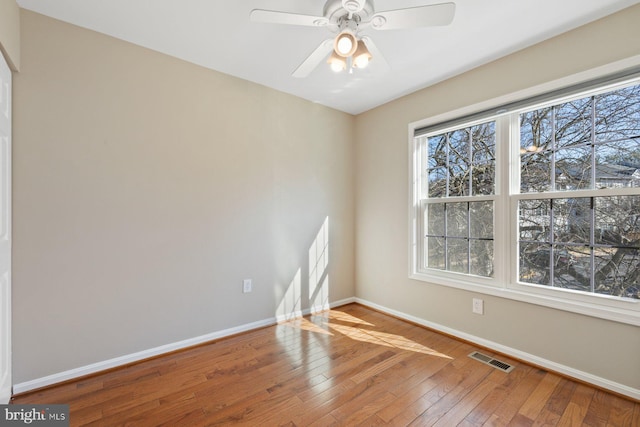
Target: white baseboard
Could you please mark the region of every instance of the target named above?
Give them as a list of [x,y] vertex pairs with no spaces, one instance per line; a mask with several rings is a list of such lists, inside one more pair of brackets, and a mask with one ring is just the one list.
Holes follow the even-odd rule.
[[317,305],[307,309],[286,314],[203,335],[130,354],[95,363],[13,385],[13,394],[18,394],[88,375],[164,354],[234,335],[272,325],[282,321],[290,320],[305,315],[322,311],[355,302],[355,298],[349,298],[342,300],[336,301],[329,304]]
[[215,332],[184,340],[141,351],[65,371],[13,385],[13,393],[17,394],[69,380],[135,362],[152,357],[211,341],[248,331],[275,324],[277,319],[271,318]]
[[463,332],[432,322],[388,308],[372,302],[359,298],[355,298],[355,302],[360,304],[391,315],[429,328],[464,340],[495,351],[552,371],[596,386],[631,398],[636,400],[640,400],[640,390],[564,365],[525,352],[479,337]]

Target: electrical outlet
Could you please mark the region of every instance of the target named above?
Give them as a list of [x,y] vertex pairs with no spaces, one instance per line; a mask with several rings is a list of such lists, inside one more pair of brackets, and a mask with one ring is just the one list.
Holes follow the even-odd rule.
[[244,279],[243,282],[243,293],[248,293],[252,291],[252,280],[250,279]]
[[472,312],[476,314],[484,315],[484,310],[483,299],[473,298]]

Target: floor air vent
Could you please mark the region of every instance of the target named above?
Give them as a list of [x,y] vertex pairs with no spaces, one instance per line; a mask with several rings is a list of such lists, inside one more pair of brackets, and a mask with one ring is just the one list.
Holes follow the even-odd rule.
[[488,365],[492,366],[505,372],[509,372],[514,369],[514,367],[506,363],[476,351],[468,355],[472,358]]

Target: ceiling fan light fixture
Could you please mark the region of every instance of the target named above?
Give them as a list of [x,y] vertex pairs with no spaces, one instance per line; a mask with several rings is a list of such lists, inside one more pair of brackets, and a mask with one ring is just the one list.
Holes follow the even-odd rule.
[[330,66],[332,70],[333,71],[337,73],[342,71],[346,69],[347,64],[346,59],[340,56],[334,51],[333,51],[327,62]]
[[334,50],[336,54],[344,58],[348,57],[354,54],[357,48],[358,42],[355,35],[350,31],[345,30],[340,33],[336,37],[334,41]]
[[362,69],[367,67],[372,57],[371,53],[370,53],[365,44],[361,39],[357,43],[357,48],[353,55],[353,66]]
[[[333,35],[328,37],[319,44],[293,72],[292,76],[298,78],[309,76],[312,71],[331,54],[328,62],[334,71],[348,70],[351,75],[354,68],[361,69],[368,66],[374,55],[376,59],[375,68],[376,73],[391,69],[370,35],[362,35],[359,31],[378,30],[397,30],[449,25],[453,20],[456,8],[455,1],[449,0],[445,3],[421,5],[377,12],[374,4],[375,0],[325,0],[322,16],[310,15],[286,11],[262,9],[253,9],[250,14],[251,21],[265,23],[327,28]],[[417,0],[421,3],[428,0]]]

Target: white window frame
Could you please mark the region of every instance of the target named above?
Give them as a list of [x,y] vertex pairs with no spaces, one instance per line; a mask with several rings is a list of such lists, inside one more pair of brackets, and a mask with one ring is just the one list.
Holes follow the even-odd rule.
[[[525,198],[549,198],[549,193],[518,193],[513,186],[519,182],[519,149],[509,147],[508,141],[519,137],[518,113],[539,106],[535,103],[519,109],[506,112],[500,111],[460,124],[457,128],[496,119],[496,180],[494,214],[494,260],[505,260],[494,264],[494,277],[488,278],[432,269],[421,269],[421,242],[424,234],[422,228],[424,204],[421,200],[420,175],[426,169],[422,167],[426,159],[419,156],[422,152],[417,145],[416,130],[468,116],[481,111],[489,111],[520,100],[527,99],[640,66],[640,55],[631,58],[521,91],[415,122],[408,125],[409,169],[409,278],[444,286],[521,301],[633,325],[640,326],[640,300],[625,299],[528,284],[519,284],[517,274],[518,201]],[[606,196],[606,190],[584,190],[584,197],[596,196]],[[628,194],[639,195],[640,189],[629,189]],[[555,104],[562,102],[563,97],[559,97],[550,103]],[[452,128],[441,127],[436,132],[444,132]],[[504,171],[506,164],[517,166]],[[565,98],[575,98],[575,93]],[[510,224],[504,228],[498,224]]]

